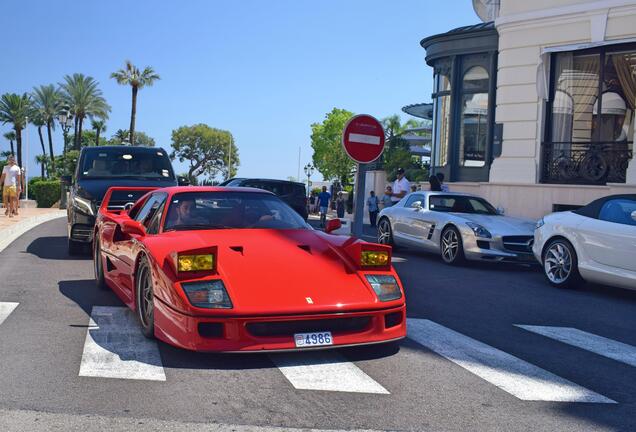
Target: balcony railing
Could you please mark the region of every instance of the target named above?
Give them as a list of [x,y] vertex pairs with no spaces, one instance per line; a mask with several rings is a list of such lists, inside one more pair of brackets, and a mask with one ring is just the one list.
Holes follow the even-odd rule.
[[586,184],[603,185],[607,183],[625,183],[628,164],[632,157],[632,142],[601,142],[597,143],[581,142],[544,142],[542,146],[543,156],[542,182],[547,183],[570,184]]

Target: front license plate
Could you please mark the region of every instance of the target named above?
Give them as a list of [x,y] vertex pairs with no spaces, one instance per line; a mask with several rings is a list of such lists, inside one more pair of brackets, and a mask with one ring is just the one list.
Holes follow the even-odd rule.
[[303,333],[294,334],[294,338],[296,347],[324,346],[333,344],[333,340],[331,332],[325,332]]

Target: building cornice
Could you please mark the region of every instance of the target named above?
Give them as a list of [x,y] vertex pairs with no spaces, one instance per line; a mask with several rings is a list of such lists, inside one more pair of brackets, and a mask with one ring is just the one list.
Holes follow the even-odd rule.
[[577,15],[582,16],[596,15],[600,13],[606,12],[610,9],[628,6],[636,6],[636,1],[632,0],[602,0],[546,9],[542,9],[534,11],[502,16],[498,17],[495,21],[495,26],[498,30],[503,27],[511,26],[535,21],[559,19],[564,17]]

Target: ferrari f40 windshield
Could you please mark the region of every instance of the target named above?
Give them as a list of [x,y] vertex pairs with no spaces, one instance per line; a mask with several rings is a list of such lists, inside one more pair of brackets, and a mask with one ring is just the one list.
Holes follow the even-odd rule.
[[432,195],[429,199],[429,209],[433,211],[446,212],[451,212],[488,215],[497,215],[496,209],[489,203],[485,200],[481,198],[469,196],[453,195]]
[[187,192],[174,195],[170,202],[163,231],[175,230],[226,229],[258,228],[263,229],[308,229],[309,227],[303,219],[290,207],[275,196],[264,193],[240,192]]

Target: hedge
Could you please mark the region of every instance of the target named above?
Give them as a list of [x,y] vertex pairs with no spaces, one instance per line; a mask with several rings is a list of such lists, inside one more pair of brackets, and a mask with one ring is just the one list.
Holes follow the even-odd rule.
[[39,208],[49,208],[60,199],[61,191],[60,187],[61,187],[59,180],[41,180],[32,183],[31,187],[33,191],[33,195],[37,202]]

